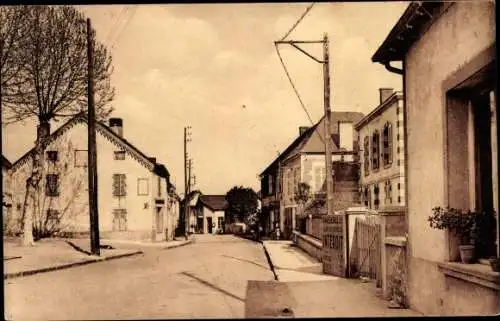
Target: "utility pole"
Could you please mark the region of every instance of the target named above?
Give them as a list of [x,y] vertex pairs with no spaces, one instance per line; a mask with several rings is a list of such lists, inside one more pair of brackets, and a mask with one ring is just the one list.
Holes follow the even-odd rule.
[[93,74],[94,65],[93,62],[93,52],[92,31],[90,19],[87,19],[87,36],[88,80],[88,88],[87,90],[88,96],[88,169],[89,205],[91,253],[100,256],[100,247],[98,213],[98,197],[97,164],[96,141],[95,118],[94,93]]
[[329,63],[329,47],[328,36],[325,32],[323,39],[323,50],[324,54],[323,65],[324,87],[324,98],[325,120],[325,164],[326,168],[327,200],[327,213],[328,215],[332,214],[333,206],[333,177],[332,164],[331,141],[331,126],[330,124],[331,120],[330,97],[330,86]]
[[187,143],[191,141],[189,137],[191,133],[188,131],[192,128],[189,126],[184,127],[184,188],[185,192],[184,203],[184,224],[185,224],[184,228],[185,230],[184,232],[186,240],[188,238],[189,222],[189,209],[188,211],[189,203],[188,205],[189,197],[189,193],[188,170],[188,160],[187,147]]
[[[275,41],[275,45],[282,44],[289,44],[313,60],[323,65],[324,93],[324,97],[325,137],[324,141],[325,147],[325,159],[327,194],[326,196],[327,214],[332,214],[333,210],[333,173],[332,166],[331,143],[331,129],[330,125],[331,121],[330,94],[329,56],[329,44],[328,35],[325,33],[322,40],[312,41],[295,41],[291,40],[287,41],[282,40],[280,41]],[[299,46],[299,44],[323,44],[323,60],[318,59]]]

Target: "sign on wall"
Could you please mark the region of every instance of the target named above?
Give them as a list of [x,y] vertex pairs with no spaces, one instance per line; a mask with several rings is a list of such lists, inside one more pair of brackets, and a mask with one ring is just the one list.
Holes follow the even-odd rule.
[[345,254],[346,252],[346,216],[342,214],[343,215],[326,215],[323,219],[323,273],[341,277],[347,277],[346,260]]

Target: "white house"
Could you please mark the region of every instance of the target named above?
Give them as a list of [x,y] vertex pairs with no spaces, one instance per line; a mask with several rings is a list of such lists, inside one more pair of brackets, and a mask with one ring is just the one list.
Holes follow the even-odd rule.
[[361,144],[360,153],[361,173],[359,181],[364,205],[369,208],[376,208],[396,205],[405,206],[404,189],[404,139],[403,96],[401,92],[396,92],[391,88],[379,88],[380,104],[354,126],[359,135]]
[[[164,165],[157,163],[155,158],[147,156],[124,138],[122,118],[110,118],[108,126],[100,122],[96,123],[99,228],[101,238],[144,239],[155,241],[165,240],[173,231],[172,226],[176,226],[175,200],[169,199],[176,194],[169,193],[169,173]],[[88,207],[87,134],[87,120],[85,114],[78,114],[50,135],[44,158],[43,179],[38,196],[39,205],[35,212],[34,229],[59,227],[60,232],[70,232],[74,234],[88,234],[90,222]],[[14,215],[21,218],[26,189],[26,180],[31,174],[33,148],[13,164],[10,171],[11,175]]]

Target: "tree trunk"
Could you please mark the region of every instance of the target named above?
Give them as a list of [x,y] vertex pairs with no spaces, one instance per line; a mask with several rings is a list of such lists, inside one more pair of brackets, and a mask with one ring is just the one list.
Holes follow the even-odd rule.
[[26,182],[26,196],[23,211],[24,227],[23,240],[22,244],[25,246],[30,246],[34,245],[33,230],[33,219],[35,214],[39,209],[38,198],[38,194],[40,191],[40,183],[43,177],[44,161],[44,152],[47,140],[50,134],[50,123],[47,121],[41,121],[37,129],[37,138],[32,160],[33,162],[31,175]]

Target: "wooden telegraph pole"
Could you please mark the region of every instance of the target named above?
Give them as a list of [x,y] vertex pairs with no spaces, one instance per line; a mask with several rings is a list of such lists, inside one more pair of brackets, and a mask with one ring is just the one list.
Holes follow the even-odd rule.
[[330,124],[331,120],[330,97],[330,87],[329,64],[329,49],[328,36],[325,32],[323,39],[323,48],[324,54],[323,65],[324,87],[324,92],[325,132],[325,164],[326,168],[327,200],[327,213],[328,215],[332,214],[333,206],[333,177],[332,164],[331,141],[331,126]]
[[87,42],[88,74],[88,127],[88,167],[89,205],[90,227],[91,253],[95,255],[100,255],[99,225],[98,218],[98,195],[97,172],[96,136],[95,125],[94,87],[93,84],[93,52],[92,31],[90,19],[87,19]]
[[[324,140],[325,148],[325,157],[327,197],[326,196],[327,214],[333,214],[333,176],[331,146],[331,125],[330,90],[329,59],[329,44],[328,35],[325,33],[322,40],[314,41],[304,41],[286,40],[275,41],[275,45],[282,44],[287,44],[292,46],[313,60],[323,65],[324,90],[325,136]],[[323,60],[318,59],[299,46],[302,44],[323,44]],[[290,77],[289,79],[292,83],[293,88],[295,89]],[[289,75],[285,68],[288,77]],[[299,95],[299,100],[302,102]]]

